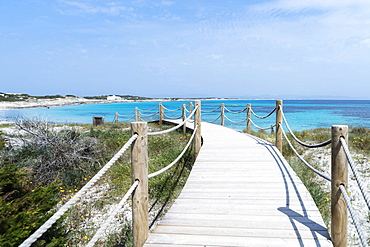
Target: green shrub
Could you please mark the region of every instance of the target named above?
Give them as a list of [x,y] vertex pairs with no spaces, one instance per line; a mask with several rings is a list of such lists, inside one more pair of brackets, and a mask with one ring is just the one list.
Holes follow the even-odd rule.
[[[28,178],[26,173],[18,170],[14,165],[6,164],[1,167],[0,172],[0,246],[14,246],[18,245],[34,231],[44,223],[51,215],[49,211],[53,208],[56,203],[57,187],[54,183],[45,187],[37,187],[33,189]],[[45,242],[50,240],[46,239]]]
[[[1,187],[0,246],[14,246],[20,243],[53,214],[48,212],[60,201],[66,200],[97,172],[101,165],[106,164],[131,136],[130,131],[121,131],[128,125],[119,123],[93,127],[65,128],[58,131],[54,130],[55,126],[40,122],[19,122],[18,127],[27,131],[28,135],[18,136],[23,145],[19,147],[11,147],[4,149],[1,164],[0,182]],[[192,166],[193,156],[190,150],[174,167],[149,181],[149,188],[152,207],[152,214],[161,215],[184,184]],[[84,229],[84,223],[77,205],[70,210],[49,230],[32,246],[75,246],[88,240],[81,236],[89,237],[94,233],[93,229]],[[149,158],[149,173],[156,171],[171,163],[181,152],[189,138],[189,134],[185,135],[179,132],[173,132],[164,136],[148,138]],[[108,194],[101,201],[97,200],[91,203],[91,207],[101,208],[110,203],[114,203],[117,197],[122,197],[131,185],[131,175],[130,152],[127,151],[98,183],[110,183]],[[128,223],[126,228],[122,230],[122,236],[110,236],[104,246],[130,246],[131,230]],[[163,127],[154,124],[149,127],[154,131]],[[67,226],[70,222],[75,230]],[[5,166],[5,160],[10,164]]]

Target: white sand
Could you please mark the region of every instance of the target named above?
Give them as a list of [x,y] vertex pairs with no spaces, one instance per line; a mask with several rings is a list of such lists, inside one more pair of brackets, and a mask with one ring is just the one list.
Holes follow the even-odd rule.
[[84,104],[105,103],[110,103],[115,102],[117,101],[100,100],[92,99],[88,99],[76,97],[65,97],[67,98],[47,99],[31,99],[24,101],[8,102],[4,101],[0,102],[0,110],[13,109],[31,108],[42,107],[49,107],[62,106],[69,105]]

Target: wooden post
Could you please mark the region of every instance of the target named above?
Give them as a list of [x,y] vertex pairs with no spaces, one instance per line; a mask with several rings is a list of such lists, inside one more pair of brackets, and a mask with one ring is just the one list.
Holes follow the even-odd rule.
[[[186,118],[186,106],[184,103],[182,106],[182,120],[183,122]],[[186,122],[183,126],[183,133],[186,134]]]
[[201,102],[198,100],[196,100],[195,103],[195,107],[199,106],[195,113],[194,126],[194,128],[197,127],[197,131],[195,135],[194,149],[195,151],[195,156],[196,158],[200,150],[201,146]]
[[140,121],[141,120],[140,117],[140,113],[138,107],[135,107],[135,118],[136,122]]
[[248,134],[251,134],[251,104],[247,104],[247,127],[246,129]]
[[345,201],[343,197],[339,188],[340,185],[344,185],[347,189],[348,179],[348,162],[343,148],[340,142],[340,137],[344,137],[347,144],[348,142],[348,126],[344,125],[332,125],[332,142],[331,146],[332,150],[331,165],[331,235],[332,241],[335,247],[343,247],[347,246],[347,209]]
[[115,117],[115,123],[118,123],[118,119],[119,115],[118,117],[118,112],[116,112]]
[[132,217],[133,239],[133,247],[142,247],[148,237],[149,226],[148,221],[148,166],[147,133],[147,122],[131,122],[131,130],[132,134],[138,134],[137,138],[131,146],[131,179],[133,184],[137,180],[139,181],[139,185],[134,192],[132,198]]
[[162,102],[160,102],[159,105],[159,124],[161,125],[163,124],[164,116],[164,108]]
[[225,106],[223,102],[221,105],[221,126],[224,126],[224,122],[225,112],[225,108],[224,110]]
[[283,130],[281,126],[280,126],[282,123],[282,100],[276,100],[276,135],[275,144],[277,148],[281,153],[282,151],[282,132]]
[[[193,110],[193,104],[191,101],[189,104],[189,112],[191,113]],[[190,118],[193,119],[193,117]]]

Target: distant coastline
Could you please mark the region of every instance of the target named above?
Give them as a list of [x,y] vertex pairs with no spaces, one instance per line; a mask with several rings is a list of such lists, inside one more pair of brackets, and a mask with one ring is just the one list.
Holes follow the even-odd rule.
[[[35,99],[23,101],[0,101],[0,110],[15,109],[37,108],[48,107],[58,107],[71,105],[90,104],[101,104],[114,103],[137,102],[155,102],[178,101],[189,101],[197,99],[175,98],[177,99],[161,98],[144,99],[134,100],[125,99],[117,100],[91,99],[88,99],[81,97],[64,97],[66,98],[46,99]],[[199,100],[240,100],[238,99],[210,98],[209,98]]]

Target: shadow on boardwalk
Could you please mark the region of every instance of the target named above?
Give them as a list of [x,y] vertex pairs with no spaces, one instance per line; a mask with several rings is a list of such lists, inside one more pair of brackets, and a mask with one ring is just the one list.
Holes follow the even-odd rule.
[[197,158],[192,171],[180,195],[168,212],[151,232],[145,246],[169,246],[297,246],[332,246],[321,216],[308,191],[297,176],[274,146],[262,140],[229,128],[207,123],[202,123],[203,146]]
[[[294,172],[291,174],[292,170],[290,166],[280,153],[273,145],[253,136],[249,135],[249,136],[257,141],[257,144],[264,146],[270,153],[274,158],[283,178],[286,189],[286,203],[285,207],[279,207],[278,210],[282,213],[286,215],[291,223],[293,229],[295,229],[295,233],[300,244],[300,246],[305,246],[302,240],[302,238],[296,224],[301,224],[311,231],[312,236],[316,243],[316,246],[321,246],[319,241],[317,235],[318,234],[325,238],[330,239],[327,229],[322,225],[310,219],[299,191],[293,178],[297,176]],[[289,208],[290,202],[290,195],[288,183],[292,184],[294,189],[293,192],[297,197],[301,205],[304,215],[300,214],[293,210]],[[289,166],[289,170],[287,167]]]

